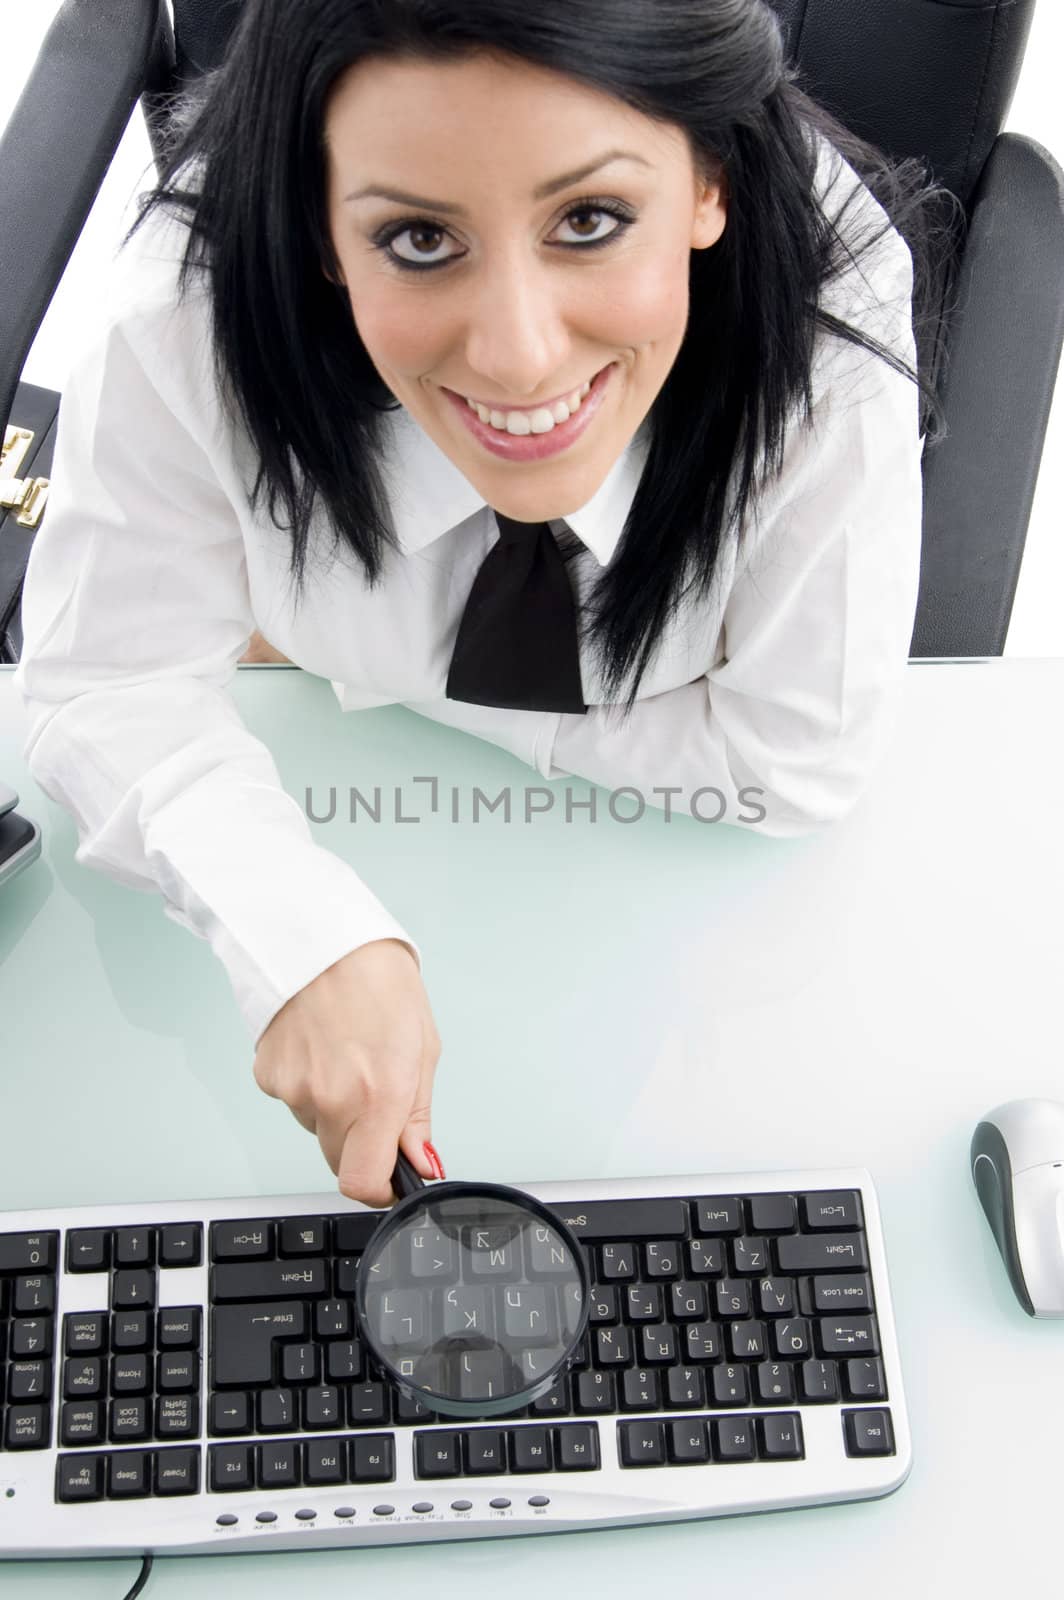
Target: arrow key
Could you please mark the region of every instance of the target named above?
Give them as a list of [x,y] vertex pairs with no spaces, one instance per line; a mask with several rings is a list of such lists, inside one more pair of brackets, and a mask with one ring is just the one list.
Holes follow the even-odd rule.
[[69,1230],[67,1237],[67,1270],[72,1273],[106,1271],[110,1260],[110,1235],[105,1230]]
[[111,1302],[114,1309],[138,1309],[154,1307],[156,1295],[154,1271],[145,1269],[124,1269],[113,1272]]
[[246,1434],[253,1431],[250,1415],[249,1397],[246,1392],[225,1392],[212,1395],[210,1415],[210,1434],[215,1435],[227,1435]]

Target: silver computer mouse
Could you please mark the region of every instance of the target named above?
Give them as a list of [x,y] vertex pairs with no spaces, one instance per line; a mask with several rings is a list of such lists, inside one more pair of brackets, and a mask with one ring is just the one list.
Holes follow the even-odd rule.
[[1032,1317],[1064,1318],[1064,1103],[1033,1098],[1010,1101],[990,1110],[978,1124],[971,1143],[970,1158],[974,1183],[1019,1302]]

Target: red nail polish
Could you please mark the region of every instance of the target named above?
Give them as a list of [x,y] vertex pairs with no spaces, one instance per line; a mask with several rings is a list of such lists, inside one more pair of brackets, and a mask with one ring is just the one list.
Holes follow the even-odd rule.
[[433,1175],[439,1179],[445,1179],[445,1173],[439,1156],[435,1148],[429,1141],[425,1141],[422,1146],[433,1171]]

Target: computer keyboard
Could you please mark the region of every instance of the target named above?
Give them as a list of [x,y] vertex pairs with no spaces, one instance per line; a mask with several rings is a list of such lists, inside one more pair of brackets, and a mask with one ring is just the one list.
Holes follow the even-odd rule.
[[596,1528],[821,1504],[886,1495],[904,1482],[912,1460],[878,1204],[869,1173],[853,1168],[523,1185],[564,1218],[585,1251],[592,1286],[588,1328],[571,1371],[543,1397],[516,1413],[472,1423],[435,1416],[384,1381],[360,1346],[353,1312],[354,1270],[380,1214],[331,1194],[0,1212],[0,1557],[216,1552],[351,1546]]

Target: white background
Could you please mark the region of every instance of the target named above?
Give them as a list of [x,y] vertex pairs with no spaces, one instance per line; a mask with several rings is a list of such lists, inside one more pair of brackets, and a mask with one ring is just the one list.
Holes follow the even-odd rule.
[[[70,336],[85,306],[90,306],[127,222],[133,219],[132,198],[152,181],[151,156],[140,108],[135,113],[23,370],[25,380],[62,391]],[[1005,654],[1019,656],[1064,656],[1064,383],[1058,380]],[[1047,147],[1064,166],[1064,103],[1059,80],[1064,28],[1057,0],[1040,0],[1030,35],[1021,76],[1005,128],[1027,135]],[[3,42],[3,69],[0,78],[0,129],[5,125],[60,0],[0,0],[0,38]],[[17,219],[4,219],[4,226],[17,225]]]

